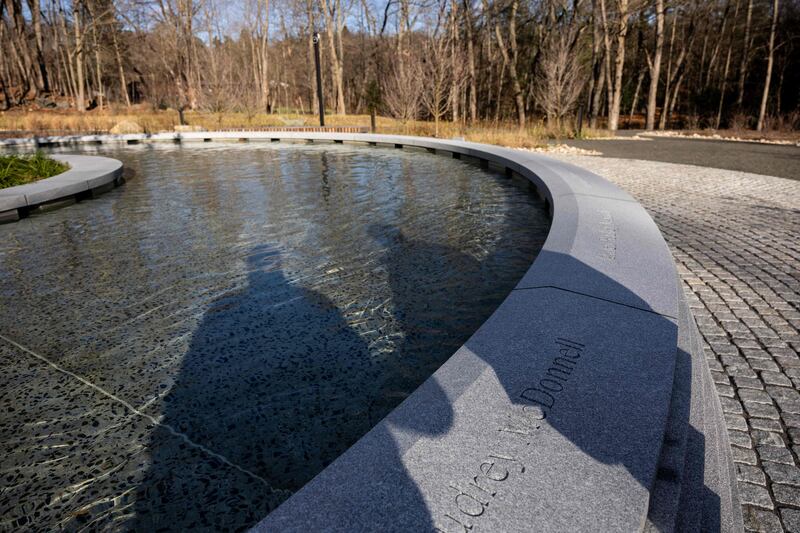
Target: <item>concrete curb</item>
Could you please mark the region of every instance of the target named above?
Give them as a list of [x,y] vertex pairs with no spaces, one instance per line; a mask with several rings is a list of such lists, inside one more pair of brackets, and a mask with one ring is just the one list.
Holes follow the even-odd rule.
[[460,141],[385,135],[294,132],[195,132],[176,134],[65,137],[37,139],[38,144],[229,140],[354,142],[423,149],[457,158],[467,158],[526,178],[548,202],[552,217],[551,229],[542,251],[514,290],[464,346],[379,424],[254,528],[258,531],[438,530],[448,532],[556,530],[581,531],[743,529],[731,457],[720,408],[697,331],[686,304],[669,249],[652,219],[629,194],[589,171],[538,154]]
[[69,165],[70,169],[63,173],[36,182],[4,189],[0,189],[0,222],[12,222],[26,216],[30,211],[39,207],[96,196],[112,189],[123,182],[122,172],[123,166],[121,162],[107,157],[59,154],[51,157]]

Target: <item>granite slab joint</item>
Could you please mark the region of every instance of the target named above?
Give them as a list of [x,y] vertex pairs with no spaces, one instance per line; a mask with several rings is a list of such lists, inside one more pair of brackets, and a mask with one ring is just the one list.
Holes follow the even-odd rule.
[[618,305],[646,313],[654,314],[672,319],[677,319],[677,317],[652,310],[647,308],[631,305],[624,302],[614,300],[591,294],[573,290],[567,288],[551,285],[544,285],[540,286],[515,287],[512,291],[525,291],[547,289],[553,289],[567,292],[588,298],[599,300],[613,304]]

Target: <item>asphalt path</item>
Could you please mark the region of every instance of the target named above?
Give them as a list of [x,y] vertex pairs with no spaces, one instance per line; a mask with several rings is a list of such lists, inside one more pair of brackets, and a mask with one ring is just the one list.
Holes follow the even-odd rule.
[[569,140],[564,143],[576,147],[601,152],[604,157],[645,160],[693,165],[739,171],[800,180],[800,147],[793,145],[782,145],[748,142],[660,137],[643,137],[643,140],[622,137],[617,139],[601,140]]

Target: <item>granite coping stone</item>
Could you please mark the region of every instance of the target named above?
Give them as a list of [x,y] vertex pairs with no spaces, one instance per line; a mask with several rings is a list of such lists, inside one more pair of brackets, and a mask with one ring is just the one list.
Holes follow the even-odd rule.
[[71,166],[68,170],[58,175],[31,183],[7,188],[0,190],[0,212],[34,207],[46,203],[64,199],[111,184],[117,184],[122,175],[122,163],[118,160],[106,157],[62,154],[55,154],[50,157]]
[[567,195],[556,199],[556,207],[547,241],[529,270],[518,283],[517,288],[554,286],[673,317],[677,316],[678,285],[676,281],[677,273],[670,253],[655,224],[644,209],[635,203],[601,197],[577,195]]
[[[681,306],[678,319],[678,345],[676,353],[676,365],[670,407],[665,436],[658,467],[658,474],[652,489],[646,531],[670,532],[678,529],[678,518],[690,519],[684,506],[680,504],[681,494],[685,491],[695,492],[692,482],[697,479],[696,466],[689,461],[694,455],[688,446],[697,432],[698,421],[702,425],[702,410],[696,405],[692,407],[692,389],[696,389],[702,383],[700,374],[696,371],[698,357],[692,357],[691,339],[687,331],[687,318],[688,310]],[[692,418],[696,419],[694,426],[690,423]],[[683,530],[692,530],[685,526]]]
[[[439,530],[526,531],[534,524],[538,530],[623,531],[639,529],[645,518],[664,433],[672,387],[677,329],[676,320],[553,288],[514,291],[472,338],[407,400],[335,462],[269,516],[256,528],[265,531],[354,531],[401,524],[408,530]],[[588,312],[596,318],[583,320]]]
[[13,188],[1,189],[0,192],[0,212],[10,210],[17,209],[18,207],[27,205],[26,199],[24,193],[21,193],[11,190],[17,187],[11,187]]
[[[582,531],[640,530],[650,525],[679,530],[717,524],[722,531],[743,530],[722,413],[693,320],[689,320],[671,254],[653,220],[627,192],[584,169],[534,153],[460,141],[389,135],[274,132],[201,132],[59,137],[19,142],[50,143],[242,140],[342,141],[428,149],[482,159],[529,179],[550,205],[552,221],[547,241],[528,272],[485,324],[420,387],[366,435],[255,527],[255,531],[439,530],[449,532],[557,530]],[[660,465],[679,466],[683,455],[684,469],[670,487],[658,479]],[[0,145],[14,145],[19,140],[5,140]]]

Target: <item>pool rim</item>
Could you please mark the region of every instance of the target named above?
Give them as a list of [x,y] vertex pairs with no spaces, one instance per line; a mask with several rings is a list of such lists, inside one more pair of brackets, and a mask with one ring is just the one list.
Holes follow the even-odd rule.
[[[343,482],[365,482],[352,466],[363,461],[375,462],[385,453],[385,440],[375,436],[379,430],[395,435],[401,443],[400,462],[410,469],[419,465],[404,462],[406,452],[427,437],[393,429],[392,424],[415,416],[414,408],[429,391],[428,383],[440,377],[455,382],[467,366],[481,364],[470,362],[464,352],[477,336],[490,339],[498,334],[495,317],[507,312],[513,295],[526,290],[536,290],[556,302],[555,312],[561,312],[566,298],[592,299],[660,317],[655,326],[663,338],[651,331],[654,352],[668,354],[688,344],[692,361],[701,360],[698,380],[706,390],[711,378],[698,341],[699,335],[689,313],[671,253],[654,221],[634,198],[606,180],[586,170],[540,154],[462,141],[393,135],[286,131],[254,131],[72,136],[0,141],[3,146],[103,143],[238,141],[263,141],[348,142],[404,148],[415,147],[456,158],[469,157],[486,166],[494,165],[507,173],[525,177],[547,203],[552,222],[542,250],[512,292],[475,334],[411,395],[335,461],[255,526],[259,530],[306,528],[314,524],[375,525],[356,521],[370,519],[333,513],[331,505],[321,507],[320,494],[330,494]],[[653,501],[665,483],[655,476],[667,453],[675,390],[679,387],[678,376],[665,372],[660,383],[633,384],[634,387],[657,386],[670,393],[662,393],[657,403],[646,408],[658,430],[658,438],[652,437],[637,450],[651,475],[646,487],[619,485],[619,490],[631,491],[626,505],[610,508],[585,501],[587,516],[598,524],[617,516],[610,523],[622,529],[643,524],[654,508],[676,516],[680,502]],[[732,459],[718,398],[705,396],[706,447],[713,448],[717,463],[705,458],[718,479],[715,488],[720,495],[721,514],[736,530],[742,527]],[[338,503],[351,505],[375,494],[363,486]],[[509,519],[519,520],[527,511],[517,506],[504,511]],[[428,475],[437,480],[458,477],[451,473],[434,470]],[[564,483],[586,482],[567,470]],[[524,317],[517,310],[511,319],[537,322],[537,316]],[[482,454],[467,446],[456,451],[464,456]],[[447,431],[470,431],[461,421]],[[615,340],[620,353],[628,349],[625,339]],[[300,512],[316,502],[319,513]],[[526,497],[541,499],[545,494],[533,492]],[[485,392],[495,397],[501,391],[489,388]],[[683,428],[678,438],[685,440],[688,429]],[[704,391],[692,390],[692,400]],[[637,339],[645,347],[649,339]],[[470,385],[454,383],[463,390]],[[586,523],[584,515],[575,525]],[[558,500],[549,503],[558,508]]]

